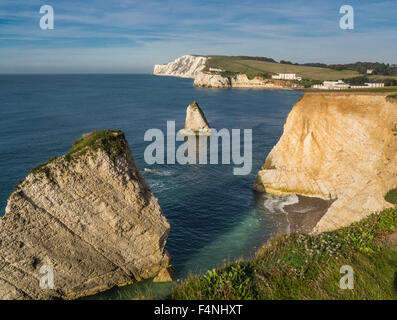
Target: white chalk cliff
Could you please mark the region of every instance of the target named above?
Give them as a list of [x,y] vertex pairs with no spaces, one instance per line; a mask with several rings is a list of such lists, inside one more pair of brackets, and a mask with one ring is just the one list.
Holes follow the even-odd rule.
[[154,65],[153,75],[166,76],[171,76],[194,79],[194,86],[210,88],[250,88],[273,89],[282,89],[301,88],[299,85],[291,81],[267,79],[260,77],[254,77],[253,79],[249,79],[246,74],[237,74],[233,76],[224,76],[215,72],[204,71],[205,68],[208,61],[212,57],[185,55],[178,58],[174,61],[167,64]]
[[197,102],[192,102],[187,108],[186,112],[186,116],[185,125],[184,129],[180,130],[179,133],[183,135],[211,135],[211,130],[207,120],[203,112],[199,106]]
[[[106,130],[92,133],[75,142],[72,149],[67,155],[55,158],[33,170],[16,188],[9,198],[4,217],[0,219],[0,299],[72,299],[157,276],[157,280],[170,280],[170,258],[164,248],[170,227],[149,187],[141,176],[122,132]],[[54,288],[40,286],[40,280],[52,270]]]
[[178,58],[174,61],[167,64],[163,64],[155,65],[153,75],[173,76],[185,78],[193,78],[205,68],[206,62],[208,58],[199,56],[185,55]]
[[283,135],[268,156],[262,170],[258,172],[254,187],[258,191],[276,194],[297,194],[335,200],[314,229],[314,233],[331,230],[348,225],[370,214],[391,206],[383,197],[390,190],[397,187],[397,104],[386,97],[387,93],[341,93],[337,92],[317,93],[307,93],[295,104],[286,121]]

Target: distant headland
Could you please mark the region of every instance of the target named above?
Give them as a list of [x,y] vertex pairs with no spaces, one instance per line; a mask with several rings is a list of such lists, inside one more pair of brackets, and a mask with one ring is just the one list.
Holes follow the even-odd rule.
[[250,88],[273,89],[305,89],[312,88],[320,90],[368,89],[393,86],[397,86],[397,66],[378,62],[359,62],[347,64],[335,64],[329,65],[321,63],[310,63],[300,64],[282,60],[278,62],[272,58],[262,57],[237,56],[195,55],[184,55],[171,62],[154,66],[154,75],[173,76],[194,79],[194,85],[198,87],[219,88]]

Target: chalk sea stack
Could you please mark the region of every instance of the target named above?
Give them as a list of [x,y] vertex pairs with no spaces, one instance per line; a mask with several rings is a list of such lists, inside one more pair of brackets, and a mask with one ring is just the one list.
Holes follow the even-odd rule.
[[179,133],[183,135],[211,135],[211,129],[203,112],[199,106],[197,102],[194,101],[187,107],[185,125],[184,129],[180,130]]
[[[54,158],[32,170],[29,174],[16,188],[9,198],[4,217],[0,219],[0,299],[72,299],[106,290],[112,287],[134,283],[143,279],[170,280],[171,267],[169,255],[164,248],[170,227],[149,187],[140,174],[132,156],[129,146],[122,131],[104,130],[91,133],[76,141],[68,154]],[[54,285],[53,289],[43,289],[39,284],[43,276],[40,271],[44,265],[53,269]]]

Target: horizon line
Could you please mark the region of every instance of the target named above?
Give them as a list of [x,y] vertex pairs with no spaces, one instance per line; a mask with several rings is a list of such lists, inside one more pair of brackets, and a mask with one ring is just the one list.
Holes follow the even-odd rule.
[[39,73],[35,72],[31,72],[27,73],[27,72],[20,73],[16,72],[12,73],[13,72],[7,73],[1,73],[0,71],[0,76],[13,75],[153,75],[153,73],[149,73],[137,72],[138,73],[130,72],[41,72]]

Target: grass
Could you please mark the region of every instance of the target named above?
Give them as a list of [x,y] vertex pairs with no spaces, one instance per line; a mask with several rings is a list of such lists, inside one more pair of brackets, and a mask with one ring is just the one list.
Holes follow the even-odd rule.
[[[273,239],[260,250],[255,258],[251,260],[241,260],[225,266],[217,270],[212,270],[203,276],[191,277],[173,290],[169,298],[174,299],[323,299],[397,299],[397,248],[386,244],[386,237],[397,229],[397,209],[388,209],[379,214],[374,214],[359,222],[338,230],[317,235],[294,234],[279,236]],[[354,271],[354,290],[342,290],[339,285],[340,280],[343,275],[340,271],[343,265],[350,265]]]
[[[126,140],[123,132],[118,130],[99,130],[83,136],[80,140],[74,141],[72,147],[69,151],[63,158],[68,162],[81,156],[85,154],[89,151],[96,151],[100,149],[105,151],[113,161],[114,161],[117,156],[124,152],[126,145]],[[53,163],[61,159],[61,157],[52,157],[48,162],[39,165],[30,171],[31,174],[45,173],[48,178],[50,174],[50,169],[47,164]]]
[[388,192],[385,196],[385,200],[390,203],[393,204],[397,205],[397,188],[395,189],[393,189]]
[[325,80],[339,80],[339,79],[356,77],[360,75],[358,72],[349,70],[339,71],[327,68],[312,67],[306,66],[300,66],[255,60],[247,60],[236,57],[220,56],[209,56],[212,58],[208,60],[205,71],[211,67],[226,70],[229,74],[244,73],[250,78],[252,78],[257,75],[265,74],[286,73],[295,73],[305,79],[318,80],[324,81]]
[[113,160],[124,151],[126,146],[126,142],[125,137],[123,132],[118,130],[99,130],[91,133],[74,142],[72,147],[66,156],[67,160],[74,157],[84,154],[89,150],[96,151],[99,149],[104,150],[110,157]]
[[365,75],[372,81],[380,81],[388,79],[397,79],[397,75]]
[[389,95],[388,94],[387,99],[390,100],[394,102],[395,100],[397,103],[397,94],[392,94],[394,95]]

